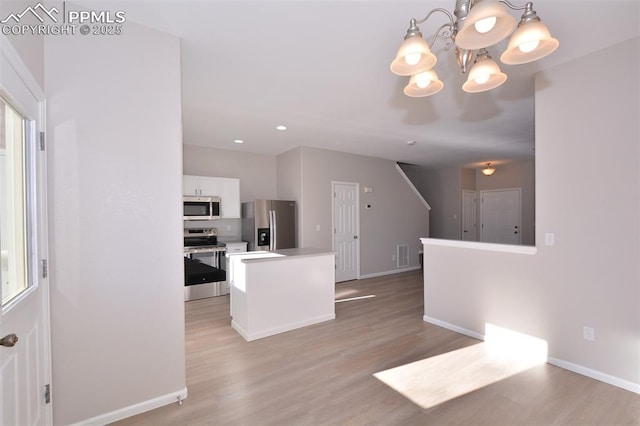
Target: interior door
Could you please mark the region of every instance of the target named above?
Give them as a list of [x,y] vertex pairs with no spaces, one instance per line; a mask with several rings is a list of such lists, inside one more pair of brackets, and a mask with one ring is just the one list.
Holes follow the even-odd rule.
[[49,316],[49,294],[44,261],[47,257],[46,200],[46,156],[38,142],[42,122],[44,97],[16,53],[7,43],[1,43],[0,76],[0,238],[1,246],[0,299],[0,425],[52,425],[52,413],[48,390],[51,382]]
[[359,274],[359,220],[358,197],[358,184],[354,183],[343,183],[333,182],[333,189],[334,231],[333,245],[333,249],[336,253],[336,265],[335,278],[337,282],[357,279]]
[[462,241],[476,241],[477,238],[476,221],[477,212],[476,207],[476,192],[469,190],[462,190]]
[[495,190],[481,191],[481,240],[484,242],[521,245],[521,190],[517,188],[515,189]]

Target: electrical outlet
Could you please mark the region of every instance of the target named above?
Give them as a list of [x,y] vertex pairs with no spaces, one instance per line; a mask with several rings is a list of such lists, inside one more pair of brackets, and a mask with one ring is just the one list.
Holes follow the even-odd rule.
[[396,254],[392,255],[392,261],[396,261],[396,255],[394,255]]
[[585,340],[594,341],[595,339],[595,331],[593,327],[584,326],[583,329],[583,337]]

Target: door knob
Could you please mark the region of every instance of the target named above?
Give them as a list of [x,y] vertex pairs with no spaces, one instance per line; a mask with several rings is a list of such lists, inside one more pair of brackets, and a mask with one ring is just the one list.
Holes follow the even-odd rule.
[[0,339],[0,346],[11,347],[12,347],[17,343],[19,339],[18,339],[17,335],[13,334],[10,334]]
[[354,240],[359,238],[358,237],[357,235],[356,235],[355,234],[353,238]]

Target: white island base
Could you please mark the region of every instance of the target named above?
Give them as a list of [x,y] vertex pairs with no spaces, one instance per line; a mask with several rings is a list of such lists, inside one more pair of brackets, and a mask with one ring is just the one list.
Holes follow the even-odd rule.
[[232,326],[245,340],[250,341],[321,322],[335,318],[335,253],[313,249],[287,249],[270,252],[251,252],[227,255],[231,298],[230,303]]

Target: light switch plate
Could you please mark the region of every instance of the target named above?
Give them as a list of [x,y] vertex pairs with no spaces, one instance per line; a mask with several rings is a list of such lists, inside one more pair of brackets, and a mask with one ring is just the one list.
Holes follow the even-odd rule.
[[555,243],[555,234],[553,233],[546,233],[545,236],[545,245],[549,246],[553,246]]

